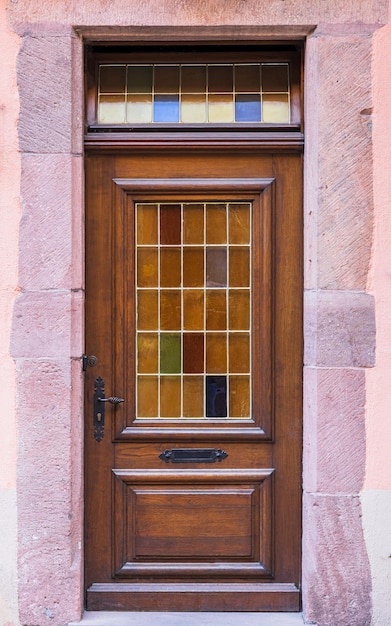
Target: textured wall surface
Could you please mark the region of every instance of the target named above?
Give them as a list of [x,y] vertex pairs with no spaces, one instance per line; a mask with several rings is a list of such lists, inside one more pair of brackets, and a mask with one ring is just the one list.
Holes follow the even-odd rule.
[[[374,527],[362,527],[361,492],[364,483],[366,372],[375,365],[375,302],[380,289],[367,290],[374,222],[372,174],[372,33],[387,20],[387,1],[254,0],[213,0],[206,4],[198,0],[132,0],[87,0],[82,3],[10,1],[7,15],[14,34],[8,33],[4,2],[0,5],[11,61],[20,38],[17,77],[20,100],[19,139],[22,167],[22,184],[18,177],[18,160],[9,173],[6,202],[11,230],[6,235],[6,262],[11,269],[6,289],[6,321],[10,316],[18,284],[21,291],[13,311],[11,353],[16,362],[18,434],[19,607],[21,623],[31,626],[60,625],[79,617],[82,605],[82,403],[80,357],[83,350],[83,166],[82,35],[95,33],[99,39],[140,39],[161,33],[160,26],[171,25],[173,38],[270,37],[307,37],[306,55],[305,254],[304,494],[303,600],[306,617],[322,626],[366,626],[371,620],[371,584],[375,608],[382,604],[379,545]],[[367,428],[370,445],[366,475],[375,476],[381,467],[370,453],[379,445],[378,426],[371,416]],[[15,129],[17,106],[9,94],[5,103],[12,112],[9,137],[13,159],[18,159]],[[15,372],[10,364],[10,443],[15,441],[13,405]],[[15,276],[19,191],[22,199],[19,252],[19,284]],[[9,498],[11,545],[16,549],[15,499]],[[0,333],[4,333],[4,364],[10,363],[8,347],[10,329],[6,322]],[[11,66],[5,94],[15,93],[16,70]],[[7,463],[15,475],[15,443]],[[16,571],[15,554],[9,551],[9,570]],[[389,299],[380,315],[386,321]],[[368,375],[369,385],[379,383]],[[16,594],[7,586],[10,599]],[[385,405],[380,419],[386,420]]]

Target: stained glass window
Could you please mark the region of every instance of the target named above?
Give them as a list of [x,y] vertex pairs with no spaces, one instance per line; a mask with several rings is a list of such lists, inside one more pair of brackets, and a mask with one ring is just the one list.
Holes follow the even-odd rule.
[[100,64],[99,69],[98,98],[98,124],[189,123],[268,123],[283,124],[290,123],[290,89],[289,64],[285,62],[264,63],[208,64]]
[[136,208],[136,320],[137,344],[136,370],[137,380],[137,418],[251,418],[251,351],[250,346],[251,310],[251,202],[218,202],[194,203],[137,203]]

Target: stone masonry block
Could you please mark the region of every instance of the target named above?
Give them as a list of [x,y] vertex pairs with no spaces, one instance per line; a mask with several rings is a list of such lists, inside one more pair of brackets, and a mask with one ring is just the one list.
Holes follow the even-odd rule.
[[304,361],[306,365],[316,365],[326,367],[372,367],[375,363],[375,321],[374,300],[372,296],[366,293],[354,292],[324,291],[306,291],[305,296],[305,352]]
[[65,358],[70,357],[71,340],[70,335],[71,326],[70,321],[71,296],[70,292],[58,291],[49,291],[45,292],[32,292],[22,293],[15,302],[11,343],[11,353],[14,358]]
[[362,487],[365,469],[365,371],[357,369],[327,369],[305,368],[304,379],[304,396],[305,400],[304,413],[304,490],[308,492],[333,493],[358,493]]
[[20,148],[22,152],[43,153],[53,153],[70,152],[71,148],[72,118],[72,95],[71,46],[72,36],[33,37],[28,36],[24,38],[18,61],[18,83],[21,107],[19,125]]
[[326,496],[307,494],[304,498],[303,590],[304,619],[321,626],[369,626],[371,622],[371,583],[369,565],[363,536],[360,498],[342,495]]
[[72,206],[71,202],[72,180],[72,157],[64,154],[42,155],[27,154],[22,157],[22,202],[23,210],[20,227],[20,260],[19,281],[23,289],[40,289],[71,288],[72,246]]

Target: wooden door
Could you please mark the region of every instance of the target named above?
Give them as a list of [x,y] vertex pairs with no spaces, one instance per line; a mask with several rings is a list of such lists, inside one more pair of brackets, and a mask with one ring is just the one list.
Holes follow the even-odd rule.
[[129,148],[115,152],[92,151],[87,157],[86,278],[86,354],[97,358],[86,369],[85,447],[86,451],[86,603],[89,610],[147,610],[242,611],[299,610],[301,477],[302,262],[301,163],[300,154],[275,154],[256,150],[140,151]]

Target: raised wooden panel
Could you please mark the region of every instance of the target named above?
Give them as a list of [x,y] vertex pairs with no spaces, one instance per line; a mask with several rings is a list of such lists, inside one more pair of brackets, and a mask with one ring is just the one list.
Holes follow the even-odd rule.
[[171,576],[201,575],[213,575],[236,577],[243,575],[271,576],[272,535],[271,531],[272,469],[254,471],[220,472],[207,472],[200,470],[175,470],[135,472],[124,470],[113,470],[115,485],[115,513],[114,538],[117,542],[115,575],[128,577],[145,576],[161,577],[163,570]]

